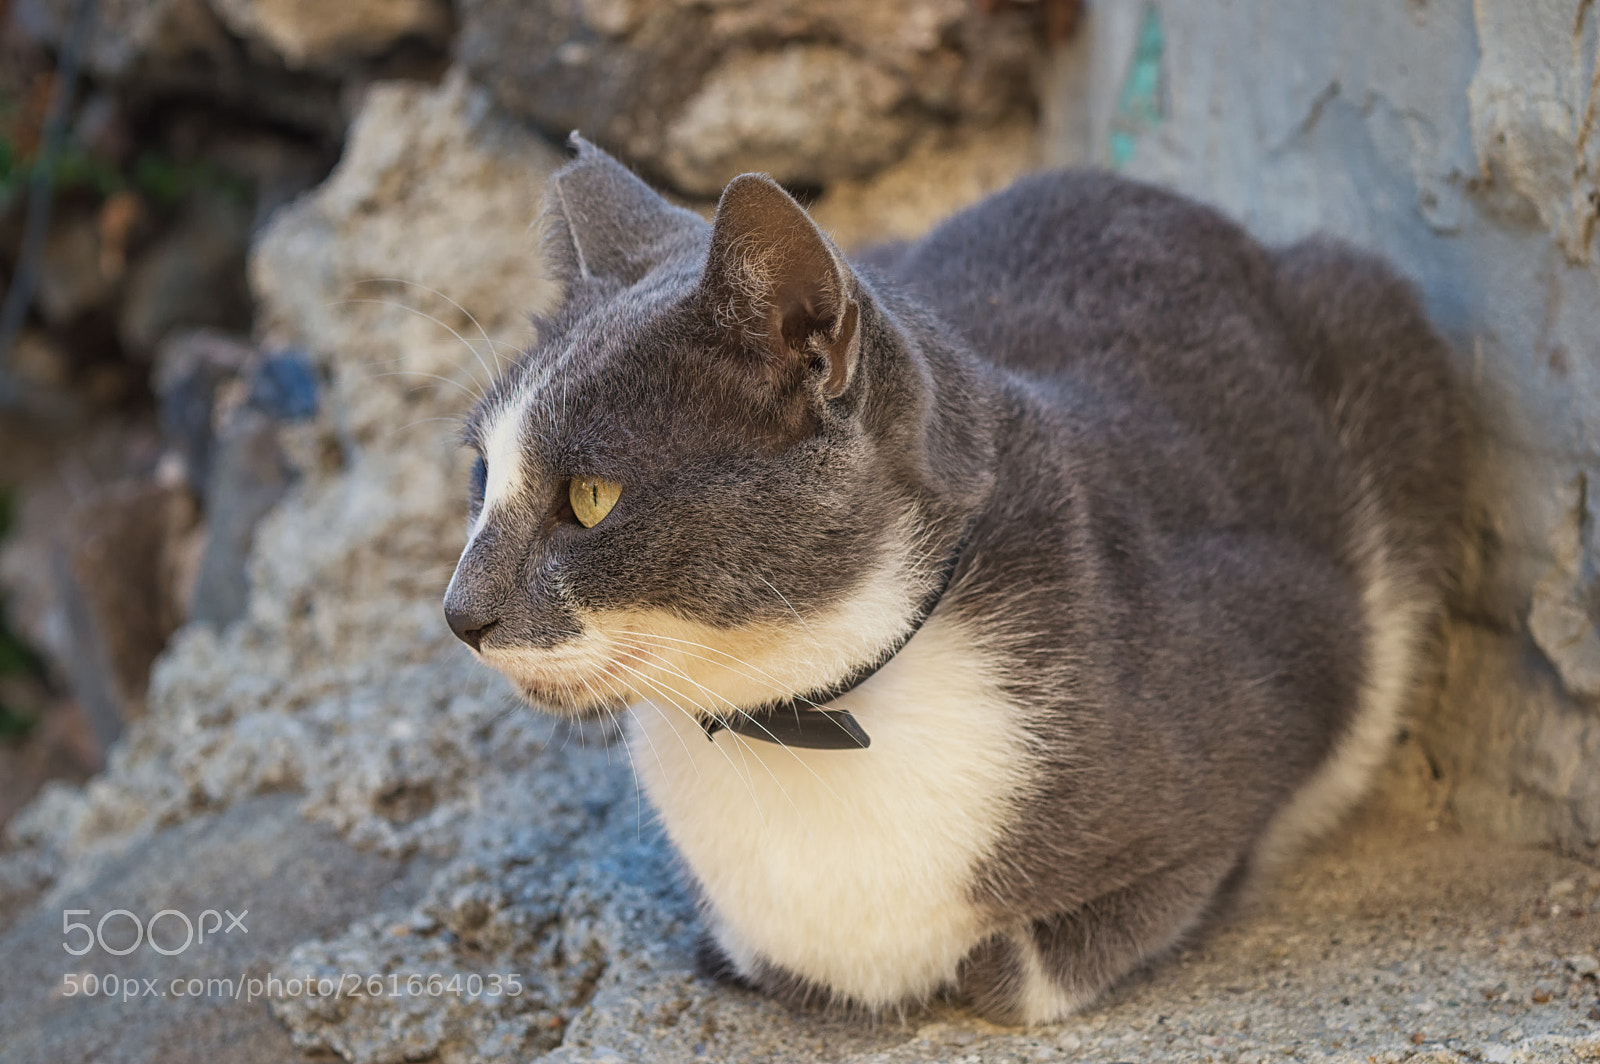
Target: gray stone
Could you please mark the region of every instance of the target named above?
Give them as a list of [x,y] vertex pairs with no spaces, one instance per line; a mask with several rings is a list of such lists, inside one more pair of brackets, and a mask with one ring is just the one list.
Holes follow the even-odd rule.
[[992,127],[963,127],[924,135],[900,161],[865,179],[834,181],[811,208],[812,216],[841,247],[851,252],[879,243],[915,239],[934,222],[1001,189],[1039,165],[1037,138],[1031,121],[1015,121]]
[[961,121],[985,124],[1026,113],[1034,101],[1029,75],[1041,52],[1042,35],[1033,19],[1015,10],[981,14],[958,0],[902,0],[864,5],[838,0],[804,4],[783,0],[734,0],[715,4],[594,0],[580,4],[554,0],[465,0],[457,56],[506,106],[557,136],[576,128],[691,194],[714,195],[735,174],[760,168],[791,184],[812,185],[865,176],[902,157],[916,134]]
[[193,502],[186,490],[148,482],[129,482],[102,487],[73,507],[58,544],[54,567],[58,599],[64,604],[72,649],[66,663],[74,692],[88,713],[101,748],[109,745],[129,722],[143,714],[150,667],[179,623],[180,613],[173,596],[173,547],[194,522]]
[[[205,0],[97,0],[95,15],[84,56],[85,68],[103,77],[126,80],[153,78],[158,81],[170,79],[186,68],[225,69],[233,64],[232,48],[222,27]],[[59,47],[67,35],[77,0],[18,0],[13,17],[25,33]]]
[[118,335],[126,352],[147,361],[161,340],[176,329],[205,326],[242,331],[249,321],[250,301],[245,285],[245,258],[249,241],[250,207],[218,193],[198,195],[177,223],[157,240],[132,264],[118,315]]
[[1059,149],[1173,186],[1219,206],[1270,240],[1286,241],[1320,228],[1379,251],[1417,281],[1479,398],[1483,436],[1469,559],[1451,627],[1443,703],[1422,710],[1423,741],[1456,790],[1455,811],[1467,824],[1528,842],[1551,842],[1600,860],[1600,637],[1595,634],[1597,541],[1588,499],[1600,437],[1600,262],[1593,253],[1598,139],[1594,137],[1597,19],[1593,5],[1562,0],[1431,0],[1427,4],[1267,2],[1146,5],[1142,0],[1106,0],[1089,13],[1082,97],[1089,119],[1060,135],[1083,138]]
[[440,0],[342,0],[336,4],[318,0],[212,0],[214,8],[232,32],[267,46],[292,68],[332,66],[377,55],[408,36],[441,42],[450,27],[449,7]]
[[204,497],[205,517],[205,541],[187,617],[195,621],[224,627],[244,615],[249,589],[247,565],[257,526],[288,490],[293,475],[279,441],[280,421],[251,407],[236,411],[216,440],[210,460]]
[[[0,932],[0,953],[9,961],[0,977],[0,1061],[18,1064],[49,1060],[243,1062],[283,1062],[300,1057],[265,1007],[265,985],[252,1000],[241,980],[289,979],[305,973],[284,963],[291,945],[309,935],[337,930],[369,905],[406,904],[426,881],[427,861],[405,862],[357,851],[333,835],[294,816],[292,800],[281,796],[253,799],[157,833],[106,859],[29,907]],[[124,908],[146,926],[160,910],[174,910],[198,925],[205,910],[243,915],[243,930],[214,933],[183,950],[184,924],[168,915],[126,956],[115,956],[96,946],[79,958],[63,951],[64,942],[78,949],[83,932],[63,935],[63,919],[98,923],[106,913]],[[131,942],[132,919],[118,915],[103,926],[106,945],[123,950]],[[68,994],[68,976],[94,976],[100,995]],[[65,910],[89,910],[65,918]],[[165,957],[152,946],[175,952]]]

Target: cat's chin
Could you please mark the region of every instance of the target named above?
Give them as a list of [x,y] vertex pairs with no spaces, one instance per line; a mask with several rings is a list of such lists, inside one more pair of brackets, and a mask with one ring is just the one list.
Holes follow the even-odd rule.
[[548,686],[511,678],[511,682],[521,698],[533,708],[558,716],[577,720],[605,719],[626,709],[629,703],[627,699],[617,695],[598,696],[582,689],[574,690],[565,686]]

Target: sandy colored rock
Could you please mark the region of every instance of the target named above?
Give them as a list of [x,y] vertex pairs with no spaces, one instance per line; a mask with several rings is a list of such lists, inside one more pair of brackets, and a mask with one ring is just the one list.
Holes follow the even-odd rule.
[[915,239],[932,224],[1000,189],[1037,167],[1037,146],[1032,123],[1017,122],[992,128],[973,128],[927,136],[900,162],[867,179],[832,183],[811,209],[814,219],[847,251],[882,242]]
[[546,0],[468,0],[460,5],[459,58],[506,106],[556,136],[576,129],[690,195],[711,196],[740,171],[767,170],[784,183],[810,185],[863,176],[902,157],[915,135],[954,123],[989,123],[1026,113],[1034,103],[1030,74],[1042,51],[1042,15],[1036,10],[1008,7],[985,14],[958,0],[903,0],[865,5],[842,1],[742,0],[712,4],[599,0],[576,4]]
[[905,108],[909,86],[885,72],[857,61],[850,53],[835,47],[795,44],[778,51],[735,54],[713,69],[668,128],[661,164],[675,186],[694,193],[716,195],[726,182],[743,171],[771,172],[790,184],[817,185],[870,173],[902,157],[915,126]]
[[214,8],[232,32],[270,47],[292,68],[336,65],[339,61],[375,56],[407,36],[441,40],[450,26],[448,6],[438,0],[347,0],[331,3],[322,0],[212,0]]

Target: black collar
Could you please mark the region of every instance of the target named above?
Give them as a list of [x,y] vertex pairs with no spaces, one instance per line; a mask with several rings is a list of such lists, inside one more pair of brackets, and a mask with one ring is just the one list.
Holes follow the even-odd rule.
[[714,741],[715,734],[723,729],[751,738],[794,748],[830,750],[866,749],[871,739],[849,711],[822,708],[865,682],[902,650],[927,621],[952,583],[966,547],[970,532],[959,541],[942,568],[939,581],[919,607],[917,615],[904,635],[876,658],[861,665],[832,686],[739,712],[731,718],[720,715],[703,718],[702,725],[709,740]]

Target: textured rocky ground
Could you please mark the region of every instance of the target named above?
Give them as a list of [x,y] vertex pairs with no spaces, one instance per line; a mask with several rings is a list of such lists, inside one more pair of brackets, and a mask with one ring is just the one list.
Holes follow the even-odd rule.
[[[693,906],[675,884],[670,856],[636,797],[625,748],[600,736],[563,733],[521,712],[501,718],[441,710],[451,729],[481,744],[462,756],[475,777],[454,816],[414,833],[413,845],[352,847],[338,832],[308,822],[287,795],[243,799],[77,863],[79,873],[22,914],[0,940],[2,1061],[293,1060],[331,1050],[351,1061],[1024,1061],[1066,1059],[1093,1061],[1575,1061],[1600,1059],[1600,872],[1545,851],[1483,843],[1428,819],[1418,786],[1394,785],[1378,807],[1291,870],[1280,884],[1074,1021],[1029,1031],[996,1029],[947,1007],[873,1022],[790,1012],[758,997],[711,985],[692,974]],[[142,949],[122,959],[96,953],[77,961],[60,952],[62,909],[198,910],[249,908],[249,931],[169,959]],[[152,979],[163,992],[174,979],[380,977],[379,995],[340,999],[279,990],[252,1001],[143,996],[131,1001],[62,996],[67,973]],[[452,993],[448,980],[517,974],[522,993]]]

